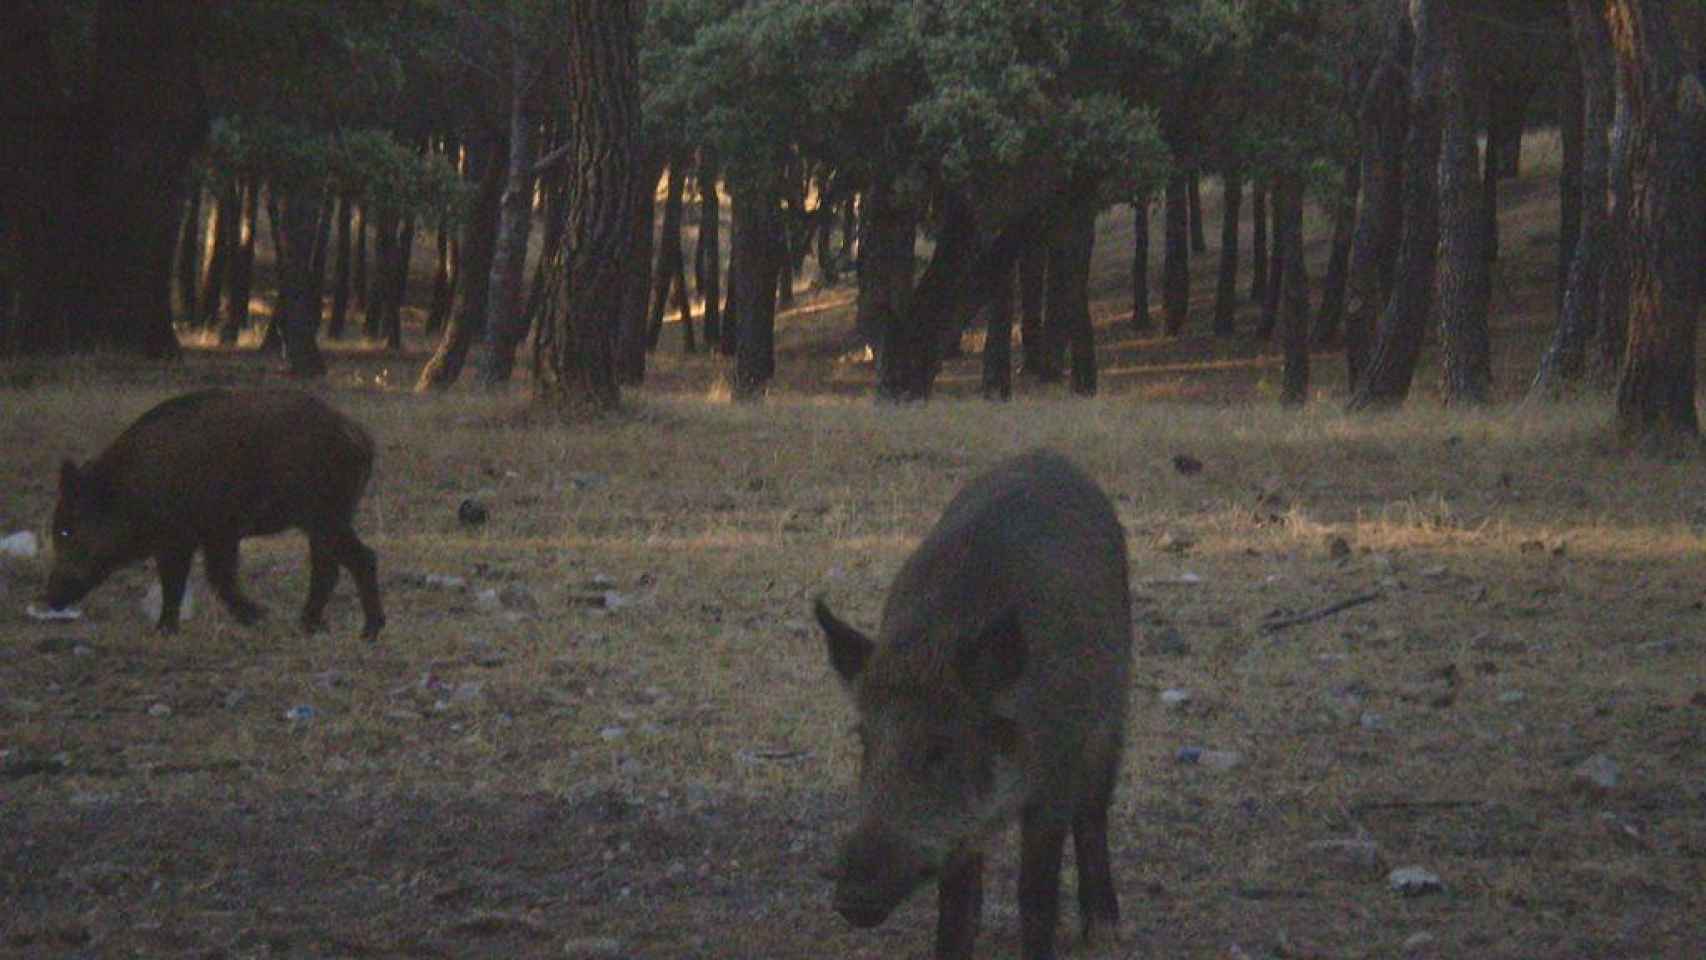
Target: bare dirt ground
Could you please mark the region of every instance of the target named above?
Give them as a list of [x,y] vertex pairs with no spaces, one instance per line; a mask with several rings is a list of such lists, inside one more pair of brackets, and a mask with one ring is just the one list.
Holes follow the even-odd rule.
[[[23,616],[46,562],[0,560],[0,955],[23,957],[927,957],[934,898],[922,891],[877,931],[853,931],[828,908],[827,865],[854,773],[850,718],[807,612],[821,591],[853,622],[873,628],[886,583],[960,482],[1007,454],[1046,443],[1075,458],[1114,495],[1131,541],[1138,659],[1129,744],[1112,832],[1125,921],[1122,942],[1091,952],[1076,946],[1069,867],[1061,939],[1068,957],[1698,958],[1706,941],[1706,585],[1700,562],[1706,515],[1698,462],[1632,459],[1608,445],[1603,397],[1537,410],[1444,411],[1427,397],[1431,368],[1406,412],[1358,419],[1339,413],[1337,359],[1317,356],[1317,399],[1302,413],[1275,409],[1271,350],[1247,340],[1146,340],[1128,333],[1118,277],[1130,236],[1110,217],[1099,264],[1104,396],[1083,402],[1031,384],[1008,406],[955,397],[975,390],[977,353],[950,364],[942,399],[915,409],[876,408],[863,399],[871,369],[843,360],[847,291],[812,294],[783,322],[778,390],[757,408],[719,402],[720,361],[663,354],[621,418],[567,426],[520,415],[525,391],[422,398],[404,392],[420,362],[352,348],[338,354],[326,393],[381,438],[378,472],[357,524],[378,553],[390,624],[378,645],[362,644],[348,579],[333,598],[331,634],[303,637],[290,626],[306,592],[306,545],[295,535],[245,543],[244,584],[274,615],[259,628],[238,627],[194,577],[198,611],[177,636],[156,637],[136,610],[152,570],[125,570],[84,602],[82,621],[44,626]],[[269,363],[208,351],[165,371],[103,363],[0,369],[0,532],[45,530],[58,458],[90,456],[145,407],[192,384],[276,381]],[[1542,178],[1511,198],[1494,331],[1501,390],[1517,396],[1549,327],[1548,190]],[[1006,837],[993,860],[979,956],[1017,955],[1014,854]],[[1440,886],[1396,892],[1391,872],[1415,865]],[[490,509],[482,526],[457,521],[466,497]],[[1204,327],[1213,253],[1196,267]]]

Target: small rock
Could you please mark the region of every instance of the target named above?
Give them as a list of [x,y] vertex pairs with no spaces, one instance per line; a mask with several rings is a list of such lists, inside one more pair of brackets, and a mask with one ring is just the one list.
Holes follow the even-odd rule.
[[601,728],[599,736],[604,740],[608,742],[612,742],[620,740],[625,737],[627,732],[624,727],[617,725],[612,725]]
[[1183,453],[1175,455],[1172,459],[1172,463],[1176,471],[1182,475],[1192,476],[1201,472],[1203,468],[1203,463],[1195,457]]
[[1422,931],[1412,935],[1403,942],[1402,949],[1405,953],[1415,953],[1421,951],[1435,943],[1437,939],[1433,933]]
[[1359,719],[1359,724],[1362,729],[1372,732],[1384,729],[1386,725],[1384,715],[1375,711],[1364,711]]
[[1577,783],[1594,787],[1603,790],[1609,790],[1616,787],[1620,778],[1618,765],[1612,758],[1603,754],[1596,754],[1589,757],[1574,768],[1573,774]]
[[489,514],[488,508],[481,502],[473,498],[466,498],[459,504],[457,516],[460,523],[465,526],[479,526],[487,521]]
[[147,711],[148,715],[157,718],[162,718],[170,716],[173,712],[172,706],[162,702],[158,702],[151,705]]
[[1388,883],[1390,888],[1401,895],[1414,897],[1444,891],[1444,884],[1437,875],[1419,866],[1408,866],[1395,869],[1388,876]]
[[1240,752],[1234,751],[1207,749],[1195,746],[1180,747],[1175,756],[1176,761],[1182,764],[1194,764],[1217,770],[1229,770],[1243,764],[1244,758]]
[[304,704],[291,707],[283,713],[284,719],[291,722],[305,722],[317,716],[317,711],[313,706]]
[[1522,691],[1518,690],[1508,690],[1500,693],[1497,699],[1499,703],[1509,705],[1523,702],[1526,698],[1526,694]]
[[465,681],[454,686],[451,697],[452,701],[465,702],[476,699],[483,693],[483,681]]
[[1191,694],[1187,689],[1171,688],[1160,692],[1160,700],[1163,705],[1170,708],[1181,708],[1191,700]]
[[30,531],[18,531],[0,538],[0,555],[26,559],[36,557],[40,551],[36,535]]
[[31,603],[26,606],[25,612],[30,618],[40,621],[67,621],[80,619],[82,615],[81,611],[73,607],[67,607],[55,609],[39,605],[35,603]]
[[1178,763],[1185,764],[1195,764],[1199,762],[1204,751],[1202,748],[1193,746],[1185,746],[1178,749],[1175,755],[1175,759]]
[[592,489],[604,485],[608,479],[602,475],[594,473],[576,473],[569,475],[568,480],[570,484],[578,490]]
[[426,586],[441,589],[461,591],[467,587],[467,580],[460,576],[441,574],[427,574],[422,581]]
[[72,651],[73,656],[80,657],[88,657],[94,655],[95,650],[91,645],[80,643],[73,646]]
[[342,672],[334,669],[321,672],[313,675],[312,679],[314,684],[322,689],[330,690],[345,685],[345,677]]
[[249,700],[249,695],[246,691],[238,689],[234,689],[227,692],[222,699],[222,706],[228,710],[237,709]]
[[494,612],[503,608],[497,588],[486,588],[478,591],[475,596],[475,607],[482,612]]

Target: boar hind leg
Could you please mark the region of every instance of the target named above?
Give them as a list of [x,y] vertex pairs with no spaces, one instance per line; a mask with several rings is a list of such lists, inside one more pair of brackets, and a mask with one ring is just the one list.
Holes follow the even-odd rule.
[[1021,818],[1021,859],[1019,883],[1019,903],[1024,960],[1053,960],[1058,911],[1060,870],[1068,824],[1054,811],[1032,806],[1024,808]]
[[165,547],[157,553],[155,559],[161,590],[161,607],[156,629],[163,633],[175,632],[179,624],[180,610],[194,555],[194,544]]
[[339,559],[333,547],[331,538],[323,534],[309,533],[310,559],[310,584],[308,596],[301,618],[301,625],[307,632],[317,632],[325,629],[324,609],[339,577]]
[[348,569],[357,586],[364,612],[363,636],[369,640],[374,640],[386,622],[383,612],[378,588],[376,554],[362,542],[351,527],[346,523],[332,529],[326,533],[328,547],[338,563]]
[[265,616],[264,608],[245,597],[238,586],[239,539],[232,537],[208,541],[203,544],[205,569],[209,581],[218,596],[239,623],[249,625],[257,622]]
[[1104,796],[1087,802],[1075,813],[1072,829],[1077,868],[1080,915],[1085,943],[1093,945],[1111,942],[1117,934],[1119,919],[1117,896],[1112,879],[1107,833],[1108,799]]
[[939,913],[936,931],[935,956],[938,960],[970,960],[980,922],[982,903],[982,878],[984,859],[981,852],[972,852],[956,857],[948,864],[939,881],[938,890]]

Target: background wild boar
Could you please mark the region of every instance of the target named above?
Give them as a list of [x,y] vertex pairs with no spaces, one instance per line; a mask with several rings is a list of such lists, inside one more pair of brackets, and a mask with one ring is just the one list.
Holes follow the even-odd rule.
[[1131,654],[1130,606],[1124,531],[1109,500],[1093,482],[1062,457],[1044,450],[1009,460],[965,486],[899,573],[887,598],[875,643],[833,615],[820,598],[816,606],[831,661],[856,704],[862,748],[857,826],[844,840],[836,866],[835,907],[855,926],[878,925],[913,889],[932,877],[940,884],[936,955],[969,958],[980,918],[984,843],[1015,817],[1021,822],[1022,846],[1019,894],[1024,957],[1053,957],[1063,842],[1069,830],[1074,837],[1082,927],[1089,941],[1118,926],[1118,904],[1108,862],[1107,815],[1123,743]]
[[43,601],[53,609],[76,602],[118,568],[149,556],[155,558],[162,591],[159,629],[174,630],[193,555],[201,548],[208,582],[240,623],[253,623],[265,610],[242,595],[237,580],[240,539],[298,528],[309,536],[311,586],[301,622],[308,630],[324,628],[323,611],[343,565],[356,581],[365,613],[364,636],[373,640],[385,623],[377,583],[375,554],[359,539],[352,526],[353,514],[371,474],[374,444],[365,430],[315,397],[291,390],[236,391],[213,389],[184,394],[149,409],[96,458],[82,466],[64,461],[53,522],[54,560]]

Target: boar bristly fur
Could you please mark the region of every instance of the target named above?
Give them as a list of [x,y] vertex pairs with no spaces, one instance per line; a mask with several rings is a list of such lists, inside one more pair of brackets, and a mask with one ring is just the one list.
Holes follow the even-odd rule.
[[311,586],[301,622],[308,629],[324,628],[323,611],[342,567],[350,569],[364,608],[364,636],[373,640],[384,624],[373,553],[353,531],[353,515],[371,474],[375,445],[365,430],[312,395],[292,390],[233,391],[213,388],[164,401],[141,416],[87,465],[63,462],[53,524],[54,560],[43,599],[53,609],[77,602],[116,569],[152,556],[163,592],[158,628],[175,630],[194,552],[202,550],[208,582],[239,622],[252,624],[265,612],[240,592],[237,576],[240,539],[298,528],[309,536]]
[[1021,823],[1020,914],[1026,960],[1053,957],[1062,848],[1068,832],[1074,837],[1083,932],[1090,940],[1118,926],[1118,904],[1110,873],[1106,823],[1122,748],[1131,660],[1130,604],[1124,531],[1105,493],[1063,457],[1043,450],[1007,461],[965,486],[899,573],[887,598],[875,641],[837,618],[820,599],[814,612],[826,635],[829,658],[856,706],[861,747],[857,826],[843,841],[834,872],[836,909],[857,926],[875,926],[926,879],[938,883],[937,957],[969,958],[981,911],[983,847],[1015,818]]

